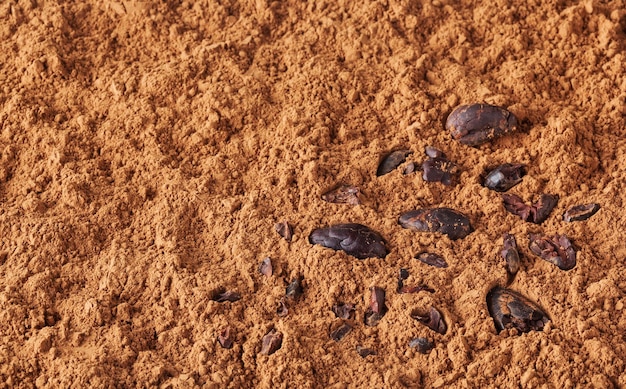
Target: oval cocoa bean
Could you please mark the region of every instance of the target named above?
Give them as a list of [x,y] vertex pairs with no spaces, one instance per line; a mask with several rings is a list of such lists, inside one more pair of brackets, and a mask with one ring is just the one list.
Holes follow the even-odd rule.
[[449,208],[427,208],[406,212],[399,217],[398,222],[402,227],[418,231],[429,232],[438,232],[448,235],[450,239],[454,240],[463,238],[473,231],[469,220],[466,216],[459,212]]
[[367,227],[363,225],[354,223],[340,224],[314,230],[309,237],[310,244],[318,244],[336,250],[343,250],[348,254],[360,259],[375,257],[384,258],[388,253],[381,235]]
[[518,127],[518,121],[514,114],[504,108],[487,104],[458,105],[448,117],[444,127],[452,134],[453,138],[464,144],[471,146],[476,146],[508,133],[515,131]]

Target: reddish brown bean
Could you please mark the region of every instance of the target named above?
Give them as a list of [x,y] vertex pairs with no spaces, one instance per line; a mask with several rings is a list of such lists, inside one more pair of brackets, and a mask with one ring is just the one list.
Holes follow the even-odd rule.
[[487,104],[458,105],[448,117],[444,127],[452,134],[453,138],[464,144],[471,146],[476,146],[506,134],[517,130],[518,126],[518,121],[514,114],[504,108]]
[[563,220],[567,222],[578,221],[582,221],[587,219],[594,215],[600,208],[600,205],[596,203],[588,203],[590,204],[585,204],[574,206],[570,208],[565,212],[563,216]]
[[454,240],[463,238],[473,231],[469,220],[466,216],[459,212],[449,208],[427,208],[407,212],[401,215],[398,221],[402,227],[418,231],[429,232],[438,232],[448,235],[450,239]]
[[408,155],[412,154],[412,150],[405,149],[403,150],[397,150],[392,152],[385,157],[381,162],[378,167],[376,175],[381,176],[389,173],[396,169],[400,164],[404,163]]
[[447,326],[440,312],[435,308],[431,306],[429,312],[425,314],[423,314],[416,310],[411,311],[411,317],[425,324],[429,328],[441,334],[445,334],[447,330]]
[[343,250],[348,254],[360,259],[375,257],[383,258],[388,254],[382,236],[364,225],[353,223],[347,224],[340,224],[325,228],[317,229],[310,234],[309,238],[310,244],[318,244],[336,250]]
[[489,291],[486,298],[488,310],[494,321],[495,328],[498,333],[505,329],[515,328],[521,333],[528,332],[532,330],[541,331],[549,320],[548,316],[535,304],[517,292],[497,286]]
[[546,235],[530,233],[529,236],[530,241],[529,248],[534,254],[564,270],[570,270],[576,266],[576,251],[568,238],[564,235],[557,234],[551,237]]

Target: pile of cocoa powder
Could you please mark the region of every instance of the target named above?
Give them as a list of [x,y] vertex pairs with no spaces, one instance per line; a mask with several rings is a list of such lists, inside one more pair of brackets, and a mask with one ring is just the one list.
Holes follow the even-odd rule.
[[[626,197],[626,108],[625,47],[626,5],[623,0],[454,2],[449,0],[327,1],[307,2],[165,1],[152,4],[136,1],[68,2],[13,0],[0,3],[0,200],[0,386],[5,387],[472,387],[625,387]],[[508,287],[536,304],[550,318],[540,332],[497,331],[487,306],[487,292],[509,281],[501,246],[505,232],[516,237],[521,266]],[[459,143],[443,128],[449,113],[460,104],[489,103],[509,109],[524,124],[519,130],[475,147]],[[500,194],[481,185],[486,169],[505,163],[524,164],[528,170],[520,183],[508,191],[530,205],[544,192],[558,196],[558,204],[540,226],[506,211]],[[341,223],[365,224],[385,238],[386,257],[362,259],[309,243],[312,230]],[[379,162],[392,150],[410,150],[419,164],[428,145],[437,148],[456,164],[456,185],[424,181],[419,170],[405,175],[402,167],[377,177]],[[455,241],[439,233],[417,233],[399,226],[398,217],[411,209],[445,207],[465,213],[474,231]],[[566,271],[530,253],[528,236],[537,233],[568,236],[577,251],[576,267]],[[322,199],[323,194],[343,183],[359,188],[359,204],[336,204]],[[572,205],[598,203],[601,209],[587,220],[566,223],[561,216]],[[438,254],[449,266],[433,267],[415,258],[426,251]],[[294,229],[290,241],[277,233],[274,224],[285,221]],[[272,272],[259,267],[269,257]]]

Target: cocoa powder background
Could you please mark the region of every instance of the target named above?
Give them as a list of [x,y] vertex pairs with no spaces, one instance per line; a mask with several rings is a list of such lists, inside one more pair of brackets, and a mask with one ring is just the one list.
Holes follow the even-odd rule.
[[[335,387],[626,387],[626,316],[624,307],[626,242],[626,104],[625,49],[626,6],[624,1],[325,1],[167,1],[163,2],[103,1],[68,2],[11,0],[0,4],[0,387]],[[507,281],[500,252],[503,232],[514,233],[522,254],[522,267],[511,287],[541,305],[553,320],[543,332],[497,335],[484,299],[489,288]],[[483,102],[506,106],[525,123],[523,130],[474,149],[460,144],[442,129],[446,116],[457,104]],[[528,175],[511,191],[529,203],[543,192],[560,195],[558,206],[540,227],[505,212],[499,194],[482,187],[478,178],[486,167],[506,162],[527,163]],[[383,235],[391,252],[385,259],[360,260],[307,242],[310,230],[338,222],[364,223]],[[461,167],[459,186],[423,182],[419,172],[404,177],[400,169],[379,178],[375,174],[380,158],[392,149],[411,148],[411,160],[421,163],[425,145],[437,146]],[[476,231],[461,240],[404,230],[396,222],[402,212],[424,206],[449,206],[468,214]],[[577,267],[566,273],[528,251],[528,232],[564,233],[579,247]],[[364,202],[356,206],[326,203],[319,195],[342,181],[360,187]],[[386,289],[388,312],[374,328],[362,324],[371,285]],[[328,334],[342,323],[330,309],[337,302],[356,303],[354,330],[337,343]],[[411,309],[427,310],[432,304],[442,311],[449,330],[441,336],[410,317]],[[288,281],[302,274],[304,293],[283,318],[275,313]],[[588,221],[565,223],[560,216],[570,205],[598,202],[602,209]],[[411,272],[407,284],[427,283],[436,293],[396,294],[396,276],[402,266]],[[273,355],[260,355],[261,337],[273,328],[284,334],[283,346]],[[430,268],[412,257],[425,250],[439,252],[451,266],[445,269]],[[425,356],[407,346],[417,336],[432,339],[436,347]],[[274,222],[289,220],[296,232],[291,244],[274,232]],[[210,299],[220,289],[240,292],[240,301],[219,303]],[[234,348],[224,350],[215,338],[228,325],[234,335]],[[269,255],[275,267],[272,278],[260,275],[257,265]],[[371,347],[378,355],[360,358],[356,346]]]

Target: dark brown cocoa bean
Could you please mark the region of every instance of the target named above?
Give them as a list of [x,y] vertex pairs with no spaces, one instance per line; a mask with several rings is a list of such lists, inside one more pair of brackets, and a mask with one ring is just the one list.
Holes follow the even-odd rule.
[[324,228],[314,230],[309,237],[310,244],[318,244],[336,250],[343,250],[348,254],[360,259],[375,257],[384,258],[387,254],[387,250],[384,244],[384,240],[378,233],[363,225],[354,223],[340,224]]
[[508,283],[510,284],[519,270],[520,264],[520,260],[515,239],[513,235],[506,233],[503,236],[503,249],[501,252],[502,257],[505,259],[505,267],[507,272],[508,278]]
[[293,235],[293,228],[285,221],[283,221],[275,224],[275,229],[278,234],[282,237],[289,242],[291,242]]
[[423,162],[422,166],[423,172],[423,180],[429,182],[440,182],[447,186],[454,186],[457,182],[458,168],[456,164],[443,157],[436,158],[429,158]]
[[302,282],[303,278],[302,276],[298,276],[292,280],[286,288],[285,297],[288,299],[293,300],[297,300],[303,293]]
[[282,345],[283,335],[282,333],[278,332],[274,329],[271,329],[262,339],[262,343],[261,354],[270,355],[280,349]]
[[501,165],[488,172],[483,181],[483,186],[498,192],[505,192],[522,181],[522,177],[526,174],[525,166],[521,164],[514,164],[506,163]]
[[273,269],[272,265],[271,260],[268,256],[267,258],[263,259],[259,266],[259,272],[264,275],[264,276],[269,277],[273,274]]
[[529,248],[534,254],[558,267],[562,270],[570,270],[576,266],[576,251],[567,237],[564,235],[557,234],[551,237],[545,235],[532,233],[528,235],[530,240]]
[[351,332],[352,328],[349,324],[345,323],[344,323],[333,331],[331,332],[330,336],[333,340],[338,342],[339,341],[343,338],[350,332]]
[[359,198],[360,192],[358,188],[352,185],[344,184],[340,184],[340,185],[327,192],[322,194],[321,198],[327,202],[340,204],[357,205],[361,203]]
[[545,221],[557,203],[559,198],[557,195],[543,194],[538,201],[529,206],[523,202],[523,201],[519,196],[512,194],[502,194],[503,203],[506,210],[511,213],[517,215],[525,221],[531,222],[536,224],[540,224]]
[[241,299],[241,295],[238,293],[233,291],[229,291],[219,290],[216,295],[211,299],[216,302],[220,303],[228,301],[229,302],[233,302],[237,301]]
[[464,238],[473,231],[469,220],[466,216],[459,212],[449,208],[427,208],[407,212],[400,216],[398,221],[402,227],[418,231],[427,232],[438,232],[448,235],[450,239],[454,240]]
[[445,334],[447,330],[447,326],[440,312],[435,308],[431,306],[429,312],[426,314],[422,314],[415,310],[411,311],[411,317],[425,324],[429,328],[441,334]]
[[448,266],[447,262],[440,255],[433,253],[425,252],[417,255],[415,258],[424,263],[438,268],[447,268]]
[[357,352],[362,358],[366,358],[368,356],[377,354],[375,350],[362,346],[358,345],[356,348]]
[[588,203],[590,204],[585,204],[574,206],[570,208],[565,212],[563,216],[563,220],[567,222],[578,221],[582,221],[587,219],[594,215],[600,208],[600,205],[596,203]]
[[412,154],[411,150],[406,149],[404,150],[397,150],[392,152],[385,157],[381,162],[378,167],[376,174],[377,176],[381,176],[389,173],[397,168],[400,164],[404,163],[408,155]]
[[377,287],[371,287],[370,290],[371,294],[370,299],[370,304],[364,316],[364,320],[365,324],[369,326],[373,326],[377,325],[380,320],[387,312],[387,308],[385,302],[385,293],[384,289]]
[[234,343],[232,338],[231,336],[231,332],[230,327],[227,326],[220,331],[217,337],[217,339],[219,343],[223,348],[228,349],[232,348]]
[[345,320],[350,319],[353,314],[355,310],[355,308],[354,304],[344,303],[339,304],[333,305],[332,310],[335,314],[337,318],[343,319]]
[[501,107],[485,104],[458,105],[448,117],[446,122],[445,127],[455,139],[466,145],[475,146],[486,142],[506,134],[517,130],[518,126],[518,121],[514,114],[507,110]]
[[505,329],[510,329],[515,328],[521,333],[528,332],[532,330],[541,331],[549,320],[548,316],[535,304],[517,292],[497,286],[489,291],[486,298],[488,310],[494,321],[495,327],[498,333]]

